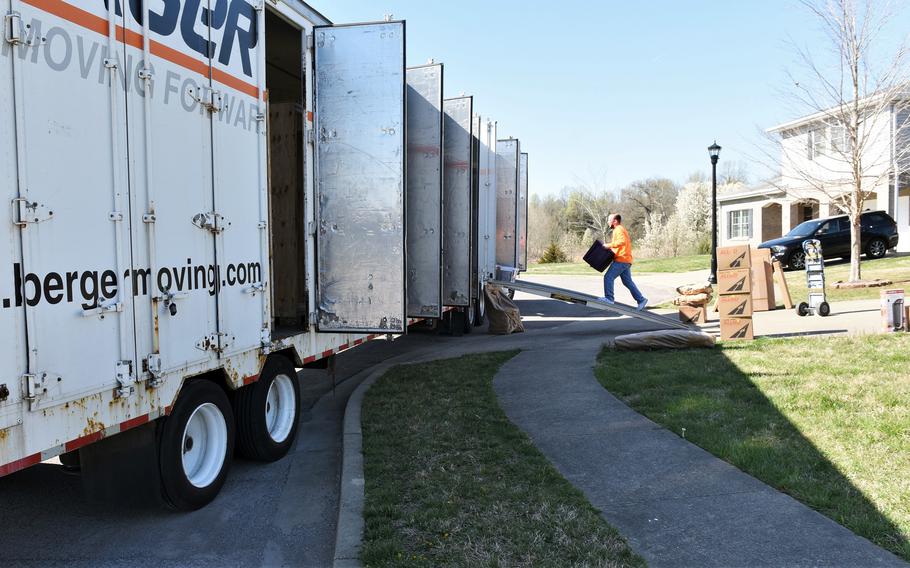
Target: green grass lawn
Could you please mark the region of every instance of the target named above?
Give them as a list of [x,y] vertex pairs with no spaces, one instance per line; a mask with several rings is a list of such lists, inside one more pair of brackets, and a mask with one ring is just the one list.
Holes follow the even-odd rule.
[[[710,255],[686,255],[672,258],[644,259],[636,259],[633,266],[636,273],[653,272],[667,273],[678,272],[685,272],[710,268]],[[542,264],[530,263],[527,274],[556,275],[593,275],[597,273],[584,262],[574,262],[570,263],[558,263]]]
[[369,390],[364,401],[362,418],[365,483],[365,539],[361,558],[366,566],[643,566],[644,562],[630,551],[625,542],[576,489],[557,472],[523,432],[511,424],[497,403],[491,380],[498,369],[517,352],[476,355],[392,369]]
[[[910,560],[910,366],[910,335],[895,334],[845,338],[760,339],[753,342],[727,343],[712,350],[657,351],[646,354],[605,350],[599,359],[595,374],[603,385],[635,409],[679,435],[685,430],[685,438],[905,559]],[[616,367],[634,372],[610,373]]]
[[[891,280],[894,284],[887,288],[910,288],[910,255],[902,256],[891,255],[875,260],[861,260],[862,278],[866,280],[880,279]],[[827,297],[829,302],[879,298],[881,288],[834,289],[833,285],[837,280],[847,281],[849,277],[849,261],[834,261],[826,264],[825,271],[827,287]],[[805,301],[807,294],[805,271],[789,271],[785,273],[792,299],[797,304],[801,301]],[[783,305],[780,298],[776,298],[779,305]]]

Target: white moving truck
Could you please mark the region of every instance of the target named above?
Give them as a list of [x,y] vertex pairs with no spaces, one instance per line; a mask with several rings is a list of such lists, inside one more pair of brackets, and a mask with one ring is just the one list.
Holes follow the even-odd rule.
[[[103,439],[142,428],[154,439],[156,476],[165,499],[179,509],[199,508],[216,497],[235,451],[266,462],[283,457],[295,439],[300,401],[296,370],[381,335],[406,333],[410,315],[441,317],[446,309],[482,316],[482,284],[494,274],[496,124],[468,119],[471,165],[456,164],[475,219],[470,239],[441,235],[444,205],[438,196],[409,217],[408,150],[408,115],[432,117],[442,103],[440,66],[434,106],[407,112],[404,21],[336,26],[302,2],[166,0],[154,3],[105,1],[1,0],[4,32],[0,53],[0,110],[6,118],[0,131],[0,193],[8,205],[6,228],[0,239],[0,477],[58,455],[70,460]],[[435,241],[459,243],[458,254],[441,273],[408,274],[408,263],[430,267],[448,252],[418,242],[429,258],[408,258],[408,231],[435,232]],[[421,135],[440,137],[439,144],[421,141],[423,180],[450,179],[440,158],[442,128],[424,128]],[[424,287],[409,297],[408,280]]]

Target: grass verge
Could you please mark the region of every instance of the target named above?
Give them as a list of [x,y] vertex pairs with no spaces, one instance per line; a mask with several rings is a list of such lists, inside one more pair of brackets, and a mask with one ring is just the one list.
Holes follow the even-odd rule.
[[[910,466],[910,335],[878,335],[864,337],[779,339],[725,344],[713,350],[656,351],[647,355],[604,350],[599,358],[596,374],[602,384],[636,410],[678,434],[685,428],[685,438],[905,559],[910,561],[910,486],[907,474]],[[635,369],[635,373],[609,373],[608,369]]]
[[[710,268],[710,255],[686,255],[670,258],[642,259],[636,259],[633,266],[636,273],[663,273],[686,272]],[[568,263],[553,263],[545,264],[529,263],[528,274],[555,275],[592,275],[596,273],[584,262],[572,262]]]
[[[883,258],[874,260],[870,259],[861,261],[862,276],[864,280],[882,279],[894,282],[889,288],[910,287],[910,256],[904,256],[887,256]],[[837,281],[848,281],[850,268],[849,260],[841,261],[829,261],[825,268],[826,280],[828,286],[826,291],[829,302],[866,299],[879,299],[881,288],[835,289],[831,286]],[[806,300],[807,294],[805,271],[786,272],[786,277],[791,296],[795,304]],[[778,298],[778,305],[783,305]]]
[[499,367],[517,352],[475,355],[424,364],[394,367],[367,392],[362,411],[365,484],[365,540],[361,558],[366,566],[556,566],[577,565],[600,566],[644,566],[643,560],[633,554],[615,530],[609,526],[578,490],[565,480],[536,448],[528,437],[508,420],[498,404],[491,381]]

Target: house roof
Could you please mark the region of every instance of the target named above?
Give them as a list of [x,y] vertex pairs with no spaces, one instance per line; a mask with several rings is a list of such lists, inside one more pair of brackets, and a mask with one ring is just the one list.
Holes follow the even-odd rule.
[[[771,133],[777,132],[805,125],[814,122],[831,115],[839,106],[833,106],[828,108],[806,116],[789,121],[767,129],[766,132]],[[873,103],[879,102],[887,95],[878,93],[864,98],[860,100],[860,106],[864,107]],[[905,91],[895,96],[893,100],[906,100],[910,99],[910,92]]]
[[718,195],[717,202],[726,202],[759,197],[775,197],[785,195],[785,192],[780,186],[773,183],[765,183],[754,186],[735,192]]

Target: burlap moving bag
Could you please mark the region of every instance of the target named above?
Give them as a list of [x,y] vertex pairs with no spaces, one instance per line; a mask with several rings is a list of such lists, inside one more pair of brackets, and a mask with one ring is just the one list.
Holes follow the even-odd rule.
[[489,333],[496,334],[510,334],[524,331],[521,321],[520,311],[514,302],[504,293],[500,287],[490,284],[485,284],[486,304],[486,316],[489,321]]
[[614,341],[614,348],[618,350],[627,350],[632,351],[664,349],[682,349],[700,347],[714,347],[716,338],[706,333],[697,331],[675,330],[663,330],[617,336]]

